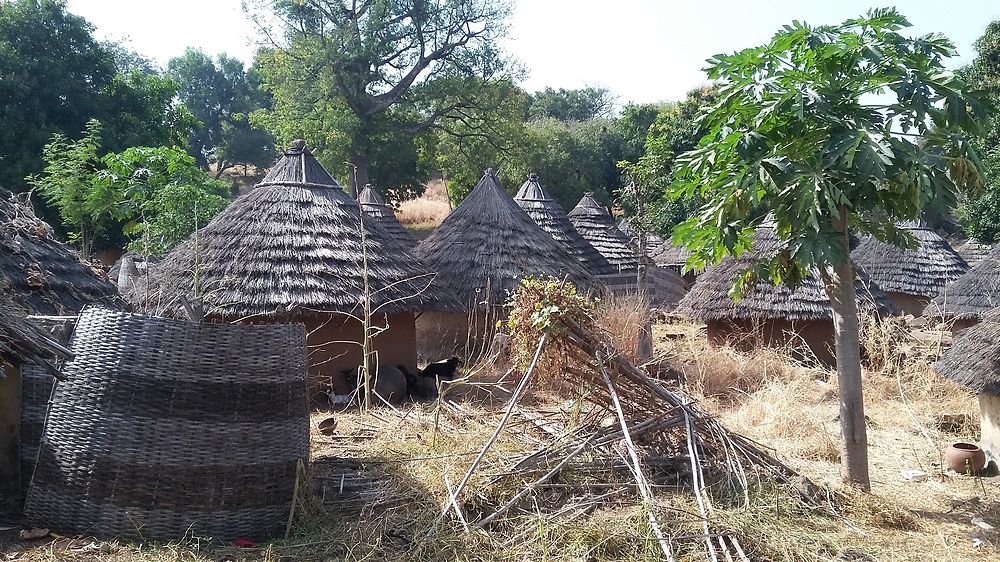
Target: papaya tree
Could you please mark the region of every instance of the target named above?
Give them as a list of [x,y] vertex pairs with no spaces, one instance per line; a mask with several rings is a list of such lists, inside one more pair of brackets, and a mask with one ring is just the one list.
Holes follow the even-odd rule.
[[945,68],[945,60],[955,54],[953,43],[939,33],[912,38],[900,33],[910,23],[894,9],[876,9],[841,24],[815,27],[797,21],[780,29],[766,45],[708,59],[707,75],[720,84],[719,99],[702,117],[705,134],[696,148],[678,157],[677,180],[669,187],[672,197],[704,196],[705,203],[695,215],[674,228],[674,239],[695,251],[687,266],[699,268],[749,249],[751,235],[764,212],[771,213],[781,245],[777,254],[763,259],[737,279],[732,292],[735,299],[760,279],[793,286],[806,275],[819,275],[831,302],[840,397],[842,478],[866,490],[870,489],[853,266],[849,258],[851,236],[870,236],[899,246],[912,248],[916,241],[896,227],[896,221],[918,219],[923,209],[932,205],[954,206],[958,191],[982,185],[981,165],[969,139],[982,133],[990,108],[959,77]]

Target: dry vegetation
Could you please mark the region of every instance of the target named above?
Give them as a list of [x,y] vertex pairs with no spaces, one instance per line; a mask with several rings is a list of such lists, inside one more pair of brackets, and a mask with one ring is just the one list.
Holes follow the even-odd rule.
[[402,202],[397,209],[397,216],[401,223],[419,239],[424,238],[439,225],[450,212],[451,208],[448,197],[446,186],[444,180],[432,180],[427,184],[425,193],[418,198]]
[[[749,354],[708,346],[702,327],[682,322],[660,323],[653,329],[658,356],[683,372],[685,388],[732,429],[774,449],[776,456],[819,485],[819,508],[806,508],[789,491],[762,480],[748,508],[715,505],[711,527],[738,536],[752,560],[876,560],[893,561],[997,559],[1000,534],[972,523],[977,516],[990,525],[1000,525],[1000,488],[994,481],[955,474],[941,468],[941,450],[952,441],[976,439],[978,420],[974,396],[931,373],[928,363],[898,323],[867,323],[863,335],[870,366],[865,378],[873,494],[854,493],[839,486],[836,378],[832,372],[789,359],[786,350],[760,349]],[[494,366],[480,368],[475,378],[492,382],[484,388],[459,384],[438,402],[363,413],[315,413],[312,426],[334,414],[338,423],[334,435],[313,434],[313,496],[303,506],[289,540],[244,550],[193,537],[172,545],[58,539],[8,549],[5,560],[220,561],[227,560],[550,560],[555,561],[658,560],[658,551],[640,503],[633,493],[620,494],[577,514],[556,514],[566,499],[553,487],[536,494],[487,530],[467,532],[453,513],[440,518],[442,506],[494,429],[515,376]],[[547,438],[546,425],[564,423],[580,413],[573,401],[541,390],[528,397],[470,482],[461,507],[470,522],[499,506],[523,485],[517,478],[490,478],[509,469],[512,460]],[[689,494],[662,488],[657,491],[656,510],[666,523],[680,560],[705,560],[697,509]],[[626,352],[635,346],[637,304],[609,298],[599,305],[599,317]],[[922,482],[905,481],[900,470],[923,469],[931,478]],[[362,491],[361,500],[345,499],[340,490]],[[566,484],[587,476],[573,473],[559,477]]]

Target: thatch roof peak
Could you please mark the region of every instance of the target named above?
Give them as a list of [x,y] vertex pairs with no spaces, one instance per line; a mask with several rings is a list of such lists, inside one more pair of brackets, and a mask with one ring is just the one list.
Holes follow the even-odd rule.
[[969,267],[973,267],[989,255],[993,247],[988,244],[983,244],[975,238],[970,238],[955,250],[966,262]]
[[387,206],[385,201],[381,196],[370,184],[366,184],[364,188],[359,195],[358,200],[361,205],[383,206]]
[[378,223],[381,229],[394,238],[403,246],[412,251],[416,246],[418,241],[399,221],[395,214],[394,210],[387,205],[384,200],[371,185],[366,185],[359,195],[358,202],[366,217]]
[[964,385],[975,392],[1000,395],[1000,310],[992,310],[983,316],[982,322],[964,330],[956,337],[953,344],[932,367],[940,375]]
[[292,144],[261,184],[235,201],[198,232],[165,257],[150,276],[150,294],[142,285],[130,294],[133,301],[169,315],[181,314],[180,296],[203,298],[207,314],[224,318],[273,317],[288,311],[296,314],[359,313],[367,280],[374,308],[380,313],[434,309],[457,310],[462,307],[453,294],[438,283],[432,270],[413,257],[409,249],[381,227],[378,220],[363,220],[361,206],[345,193],[306,149]]
[[494,305],[504,304],[508,291],[514,291],[523,277],[544,275],[560,278],[566,276],[581,289],[594,283],[591,275],[526,213],[503,188],[493,171],[488,169],[482,178],[460,204],[429,237],[419,243],[414,253],[439,272],[439,278],[467,303],[477,306],[485,302]]
[[608,213],[606,208],[595,199],[592,192],[587,192],[576,206],[568,215],[575,229],[614,266],[620,271],[635,271],[638,267],[638,256],[631,243],[631,239],[618,228],[613,217]]
[[968,266],[943,238],[932,229],[916,220],[898,223],[899,228],[906,230],[917,239],[918,247],[913,250],[903,249],[870,237],[863,240],[851,253],[852,260],[860,267],[886,292],[933,298],[942,292],[948,284],[955,280],[968,270]]
[[994,308],[1000,307],[1000,245],[996,245],[989,254],[948,286],[926,307],[924,315],[932,317],[939,316],[946,319],[969,320],[977,320]]
[[342,194],[346,200],[351,200],[343,188],[325,169],[306,146],[303,140],[299,139],[292,142],[272,168],[268,172],[258,186],[281,185],[321,187],[334,188]]
[[[756,229],[753,236],[751,249],[741,254],[738,258],[726,257],[716,266],[702,272],[688,294],[680,302],[677,312],[691,318],[704,321],[727,320],[776,320],[780,319],[796,321],[819,320],[832,320],[830,302],[824,287],[816,275],[807,276],[794,292],[786,285],[775,285],[768,280],[760,280],[755,287],[748,289],[741,300],[735,303],[729,293],[735,279],[756,261],[772,258],[780,250],[780,243],[771,227],[763,224]],[[887,296],[876,284],[868,282],[863,270],[858,267],[855,288],[860,309],[887,315],[893,311],[893,307]]]
[[572,256],[578,260],[591,275],[605,275],[617,273],[617,269],[576,230],[564,210],[549,194],[540,181],[537,174],[531,173],[522,185],[514,199],[517,204],[523,209],[540,228],[546,232]]

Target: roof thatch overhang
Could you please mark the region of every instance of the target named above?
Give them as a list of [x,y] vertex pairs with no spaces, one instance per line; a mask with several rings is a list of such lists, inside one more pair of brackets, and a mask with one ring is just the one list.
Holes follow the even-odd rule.
[[430,236],[419,243],[415,251],[416,255],[438,271],[441,280],[465,302],[474,307],[503,305],[507,300],[508,294],[516,289],[521,279],[533,276],[548,276],[559,279],[566,278],[580,289],[591,287],[595,281],[583,266],[527,215],[503,188],[492,170],[487,170],[483,177],[461,203]]
[[461,306],[453,294],[435,279],[435,274],[375,221],[363,222],[360,207],[324,169],[301,141],[294,141],[262,181],[247,194],[242,195],[205,226],[164,258],[149,276],[152,292],[140,286],[131,295],[132,300],[168,315],[182,315],[181,297],[201,299],[207,316],[229,319],[252,318],[262,319],[337,313],[361,314],[367,289],[372,311],[378,314],[427,310],[461,310]]
[[571,255],[579,261],[591,275],[605,275],[617,273],[617,269],[574,228],[565,211],[550,195],[540,182],[537,174],[531,173],[523,184],[513,199],[541,229],[545,231]]
[[101,304],[111,308],[121,309],[128,306],[103,272],[82,262],[70,248],[55,238],[53,229],[35,216],[30,207],[22,203],[9,191],[0,188],[0,295],[8,297],[30,314],[53,315],[77,314],[86,304]]
[[621,271],[631,271],[638,268],[638,258],[636,252],[631,245],[630,238],[618,229],[613,218],[607,211],[591,194],[587,192],[574,209],[569,212],[568,216],[575,229],[598,251],[614,266]]
[[[657,265],[663,267],[683,268],[691,254],[685,247],[674,244],[669,238],[665,239],[647,232],[647,244],[646,255]],[[618,223],[618,228],[629,238],[634,249],[638,250],[638,240],[627,217]]]
[[[740,301],[734,301],[729,293],[736,279],[756,262],[773,258],[780,249],[780,244],[774,233],[773,227],[766,223],[755,230],[751,248],[734,259],[728,255],[718,265],[701,272],[691,289],[680,302],[677,309],[679,314],[701,321],[752,320],[824,321],[832,319],[830,301],[822,284],[817,275],[806,276],[795,290],[784,284],[776,285],[767,280],[758,280],[756,285],[747,289]],[[885,294],[875,283],[869,282],[862,268],[856,268],[858,279],[854,282],[860,310],[881,315],[890,315],[895,309]]]
[[963,385],[978,393],[985,393],[1000,395],[1000,310],[992,310],[984,315],[981,322],[961,332],[955,339],[952,345],[932,367],[938,374]]
[[973,238],[966,241],[955,250],[965,261],[970,268],[973,267],[988,256],[993,248],[990,245],[981,243],[977,239]]
[[924,316],[961,320],[978,320],[985,314],[995,308],[1000,307],[1000,245],[998,245],[983,259],[946,287],[925,309]]
[[386,204],[384,200],[372,186],[366,185],[359,195],[358,201],[367,219],[371,219],[378,223],[382,230],[393,237],[402,245],[411,250],[416,247],[418,240],[400,222],[392,209]]
[[897,225],[917,239],[918,247],[912,250],[904,249],[870,237],[863,239],[851,254],[852,260],[869,275],[871,279],[887,292],[930,298],[937,297],[949,283],[954,281],[968,270],[968,266],[958,253],[953,250],[947,241],[930,228],[913,222]]

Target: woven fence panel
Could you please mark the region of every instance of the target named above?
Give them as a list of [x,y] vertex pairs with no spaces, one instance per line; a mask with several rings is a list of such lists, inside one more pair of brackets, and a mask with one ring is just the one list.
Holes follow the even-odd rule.
[[23,364],[22,369],[21,442],[20,447],[22,485],[26,489],[34,468],[49,400],[56,381],[54,376],[44,367],[34,364]]
[[298,459],[307,460],[309,444],[305,331],[302,325],[265,325],[201,324],[88,308],[82,313],[71,343],[75,358],[62,369],[68,380],[58,384],[53,395],[24,512],[28,523],[66,533],[172,539],[191,534],[204,537],[262,539],[282,532],[290,508]]

